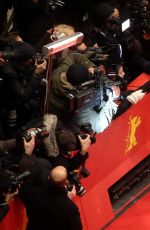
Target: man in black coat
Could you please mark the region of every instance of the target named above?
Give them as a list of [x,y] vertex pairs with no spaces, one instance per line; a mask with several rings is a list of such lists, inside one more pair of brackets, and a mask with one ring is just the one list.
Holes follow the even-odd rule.
[[76,205],[70,199],[67,194],[67,170],[62,166],[58,166],[53,168],[50,174],[48,184],[42,187],[35,187],[30,185],[26,185],[21,189],[20,196],[26,208],[27,213],[28,217],[28,222],[26,230],[42,230],[40,229],[47,230],[47,229],[58,230],[62,229],[69,230],[82,230],[82,225],[79,211]]
[[[10,59],[3,64],[2,68],[3,86],[3,105],[1,105],[6,111],[6,117],[8,114],[8,121],[10,112],[16,110],[17,122],[21,126],[26,122],[31,119],[30,115],[34,114],[38,114],[39,110],[38,103],[38,98],[42,97],[37,94],[41,91],[41,83],[44,72],[46,68],[46,60],[41,64],[36,64],[34,57],[35,51],[33,47],[28,43],[22,41],[18,41],[12,44],[12,50],[8,50],[14,52],[14,56],[7,59]],[[19,118],[25,120],[19,120]],[[13,115],[13,119],[15,119],[14,117]]]

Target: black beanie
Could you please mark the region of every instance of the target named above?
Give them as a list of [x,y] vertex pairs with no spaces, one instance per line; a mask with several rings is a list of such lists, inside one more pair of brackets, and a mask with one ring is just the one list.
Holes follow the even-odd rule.
[[14,55],[14,59],[18,61],[22,62],[34,57],[35,53],[35,51],[33,47],[33,46],[28,43],[20,41],[14,43],[12,49],[13,47]]
[[110,4],[102,2],[103,3],[98,2],[100,3],[95,4],[92,9],[91,12],[90,14],[89,12],[89,16],[92,20],[95,25],[103,25],[111,15],[114,11],[113,5],[112,7]]
[[85,65],[79,64],[72,64],[68,69],[66,74],[68,82],[75,86],[88,80],[88,69]]

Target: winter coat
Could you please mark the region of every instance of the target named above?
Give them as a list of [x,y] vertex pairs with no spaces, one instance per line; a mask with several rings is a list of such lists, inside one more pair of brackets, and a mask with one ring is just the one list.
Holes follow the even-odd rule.
[[58,230],[62,229],[69,230],[80,230],[82,229],[82,225],[80,217],[79,211],[76,205],[68,198],[66,189],[63,187],[56,187],[52,186],[49,182],[48,186],[40,187],[35,187],[27,185],[22,188],[20,195],[21,199],[23,202],[26,208],[28,218],[28,222],[26,230],[45,230],[49,229],[54,230]]

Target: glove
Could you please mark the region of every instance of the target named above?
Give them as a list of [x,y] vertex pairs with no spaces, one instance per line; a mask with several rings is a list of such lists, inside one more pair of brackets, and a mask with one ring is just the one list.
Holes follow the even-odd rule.
[[141,89],[139,90],[138,90],[132,93],[128,96],[127,97],[126,99],[132,103],[132,104],[136,104],[144,97],[146,93],[142,91],[144,90]]

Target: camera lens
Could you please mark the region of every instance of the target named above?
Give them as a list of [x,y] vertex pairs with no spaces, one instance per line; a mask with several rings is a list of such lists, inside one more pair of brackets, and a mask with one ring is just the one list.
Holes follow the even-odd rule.
[[77,173],[73,171],[71,172],[70,173],[70,178],[71,184],[74,184],[76,189],[76,193],[78,196],[82,196],[86,193],[86,189],[84,188],[80,182],[80,179],[78,173]]
[[78,187],[76,187],[76,193],[78,196],[82,196],[86,193],[86,189],[81,185]]

